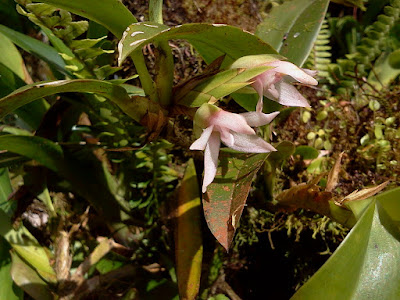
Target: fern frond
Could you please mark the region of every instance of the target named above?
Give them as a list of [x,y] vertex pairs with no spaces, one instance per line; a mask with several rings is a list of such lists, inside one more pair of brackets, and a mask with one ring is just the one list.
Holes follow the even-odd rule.
[[326,20],[324,20],[316,40],[309,56],[305,64],[307,68],[318,70],[318,75],[321,77],[328,78],[329,76],[328,68],[331,63],[331,46],[329,45],[330,41],[330,37],[331,35],[328,24]]
[[[41,27],[55,47],[61,52],[61,55],[67,63],[67,67],[73,74],[79,78],[91,78],[104,79],[106,74],[108,76],[121,69],[109,66],[98,66],[97,61],[97,57],[106,54],[112,54],[115,50],[105,50],[97,46],[105,37],[98,39],[85,39],[75,40],[88,30],[89,25],[87,21],[74,21],[71,15],[68,11],[56,8],[50,5],[42,3],[34,3],[24,0],[15,0],[18,4],[17,9],[19,13],[28,17],[34,23]],[[97,69],[107,67],[108,72],[96,72]]]
[[347,54],[345,59],[338,60],[337,62],[342,74],[351,74],[351,76],[355,76],[354,70],[357,66],[357,75],[366,75],[367,71],[371,69],[372,65],[375,60],[386,48],[386,40],[390,30],[393,28],[394,24],[399,21],[400,11],[400,0],[391,0],[389,5],[385,6],[383,10],[383,13],[378,16],[376,21],[365,29],[365,36],[361,39],[360,43],[356,48],[356,52],[351,54]]

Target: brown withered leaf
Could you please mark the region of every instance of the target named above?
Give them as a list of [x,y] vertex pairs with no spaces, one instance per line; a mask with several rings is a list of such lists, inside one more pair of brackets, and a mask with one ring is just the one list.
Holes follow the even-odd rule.
[[277,207],[283,209],[286,211],[294,211],[301,208],[315,212],[323,215],[330,216],[330,209],[329,200],[332,200],[333,196],[331,192],[321,191],[321,187],[313,183],[309,184],[301,184],[293,187],[282,192],[275,198],[278,202]]
[[339,205],[339,206],[347,202],[352,201],[364,200],[375,195],[381,191],[386,187],[389,182],[390,181],[387,181],[377,186],[360,190],[361,191],[356,190],[343,198],[335,203]]
[[345,152],[343,152],[339,154],[339,156],[336,161],[334,166],[329,173],[326,186],[325,191],[330,192],[335,188],[338,183],[339,179],[339,175],[341,168],[341,160],[344,153]]

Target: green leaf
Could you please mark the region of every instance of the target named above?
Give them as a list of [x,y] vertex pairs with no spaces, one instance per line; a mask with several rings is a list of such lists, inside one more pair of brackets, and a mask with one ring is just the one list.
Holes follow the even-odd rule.
[[145,113],[144,109],[140,110],[142,105],[130,99],[125,88],[107,81],[87,79],[77,79],[75,80],[62,80],[50,82],[41,82],[23,87],[17,90],[0,100],[0,119],[18,108],[39,98],[59,93],[71,92],[94,93],[106,97],[115,103],[128,115],[135,120],[139,122]]
[[0,262],[1,260],[0,269],[0,287],[1,285],[0,294],[0,299],[11,300],[23,299],[23,291],[15,285],[10,275],[11,267],[11,257],[9,252],[10,248],[9,244],[2,238],[0,236]]
[[234,233],[237,227],[250,190],[251,184],[255,175],[270,153],[254,154],[240,153],[223,149],[220,154],[220,161],[216,176],[213,182],[207,188],[207,193],[203,195],[202,199],[205,217],[209,228],[215,237],[224,248],[228,251],[230,245],[233,239]]
[[297,146],[294,155],[298,155],[301,156],[302,159],[307,160],[311,159],[315,159],[318,157],[319,153],[320,152],[316,149],[312,147],[308,146]]
[[104,0],[100,1],[92,0],[71,0],[67,1],[61,0],[41,0],[42,3],[47,3],[66,10],[94,21],[102,25],[112,32],[116,37],[120,38],[125,29],[131,24],[137,22],[136,18],[132,14],[119,0]]
[[269,69],[269,67],[262,66],[248,69],[233,69],[224,71],[217,74],[202,82],[183,96],[177,93],[175,100],[180,104],[194,107],[198,107],[207,102],[215,103],[219,99],[232,93],[250,84],[250,80],[253,78]]
[[[14,112],[18,117],[18,121],[22,121],[26,124],[21,125],[25,128],[27,124],[30,129],[37,129],[41,121],[49,106],[49,104],[43,99],[39,99],[34,102],[21,107]],[[11,70],[4,65],[0,63],[0,97],[4,96],[12,92],[16,89],[25,85],[25,82],[16,74]]]
[[52,170],[57,172],[58,170],[59,164],[63,157],[63,152],[60,146],[51,141],[41,137],[33,136],[2,135],[4,136],[0,136],[0,149],[5,150],[25,156],[35,160]]
[[268,16],[257,28],[256,35],[276,49],[282,55],[288,58],[288,60],[297,65],[300,66],[304,63],[310,53],[325,16],[329,2],[329,0],[298,0],[294,1],[286,1],[281,5],[274,7]]
[[151,22],[143,22],[130,25],[125,32],[119,44],[119,65],[133,52],[140,51],[144,45],[155,42],[166,41],[172,39],[185,39],[195,47],[200,53],[208,64],[223,55],[227,55],[223,65],[226,66],[238,58],[246,55],[257,54],[277,54],[270,46],[253,35],[238,28],[226,25],[216,24],[186,24],[170,28],[168,26]]
[[[381,90],[381,89],[389,86],[391,82],[393,82],[400,74],[400,65],[396,65],[400,62],[400,50],[395,51],[391,53],[384,52],[375,62],[374,65],[374,72],[370,72],[368,79],[368,83],[374,86],[377,90]],[[366,83],[364,88],[371,89]]]
[[47,285],[39,275],[16,254],[11,252],[12,260],[11,277],[15,283],[34,299],[46,300],[50,300],[54,299],[50,290]]
[[33,54],[49,64],[49,66],[54,67],[58,71],[66,75],[70,75],[70,73],[65,70],[65,63],[57,51],[52,47],[38,40],[24,34],[18,32],[2,25],[0,25],[0,32],[6,36],[15,44],[26,51]]
[[0,33],[0,52],[1,54],[0,59],[0,63],[2,64],[11,70],[16,74],[23,80],[25,81],[26,77],[24,71],[24,63],[22,58],[18,50],[8,37],[2,33]]
[[200,284],[200,277],[201,273],[203,249],[201,223],[201,207],[200,192],[194,163],[191,158],[188,163],[178,196],[178,203],[176,219],[175,243],[176,268],[180,299],[194,299],[198,293]]
[[339,247],[323,266],[316,273],[291,299],[304,299],[398,299],[400,295],[400,234],[399,229],[394,222],[394,216],[400,216],[400,188],[386,192],[370,199],[370,204],[362,216]]

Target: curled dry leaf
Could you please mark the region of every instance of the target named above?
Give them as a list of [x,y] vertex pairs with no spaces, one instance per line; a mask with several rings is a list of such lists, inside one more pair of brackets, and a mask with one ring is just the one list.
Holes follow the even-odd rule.
[[352,201],[364,200],[375,195],[381,191],[388,185],[389,181],[387,181],[375,187],[368,188],[361,190],[360,191],[356,190],[340,200],[335,203],[340,206],[347,202]]

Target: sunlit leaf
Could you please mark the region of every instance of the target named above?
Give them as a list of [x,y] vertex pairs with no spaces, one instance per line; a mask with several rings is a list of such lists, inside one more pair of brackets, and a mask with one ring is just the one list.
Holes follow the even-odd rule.
[[42,42],[27,35],[18,32],[3,25],[0,25],[0,32],[6,36],[14,43],[18,46],[26,51],[35,55],[41,59],[46,62],[51,66],[56,68],[56,70],[63,73],[67,75],[71,74],[65,70],[65,63],[57,51],[52,47]]
[[179,190],[178,199],[178,205],[176,213],[176,226],[175,245],[176,267],[180,298],[190,300],[195,298],[199,290],[203,251],[201,223],[201,207],[200,192],[195,168],[193,160],[189,160],[181,186]]
[[400,187],[377,196],[369,200],[363,200],[366,204],[370,203],[353,229],[335,252],[308,282],[291,298],[293,299],[386,299],[398,299],[400,295],[400,232],[394,221],[399,221],[393,216],[400,216]]
[[208,102],[215,103],[217,100],[234,92],[245,86],[249,85],[250,80],[269,69],[269,67],[255,67],[257,68],[246,69],[235,69],[227,70],[217,74],[202,82],[184,95],[179,95],[179,91],[176,96],[176,101],[180,104],[188,106],[197,107],[201,106],[204,103]]
[[276,49],[282,55],[288,58],[288,60],[300,66],[305,62],[312,48],[325,16],[329,2],[329,0],[297,0],[295,1],[286,1],[281,5],[274,7],[267,17],[257,28],[256,35]]
[[232,241],[235,230],[238,226],[241,215],[247,199],[254,176],[260,168],[267,157],[269,153],[257,154],[253,154],[239,153],[228,150],[222,150],[220,157],[220,161],[216,176],[213,182],[207,188],[207,193],[203,195],[202,199],[205,217],[209,228],[215,237],[227,251]]
[[42,278],[15,253],[11,253],[12,259],[11,277],[15,283],[34,299],[37,300],[50,300],[54,299],[51,292],[49,288]]
[[1,63],[18,75],[21,79],[26,80],[26,76],[24,70],[24,63],[21,55],[18,50],[7,36],[0,32],[0,53],[2,54],[0,57],[0,63]]

